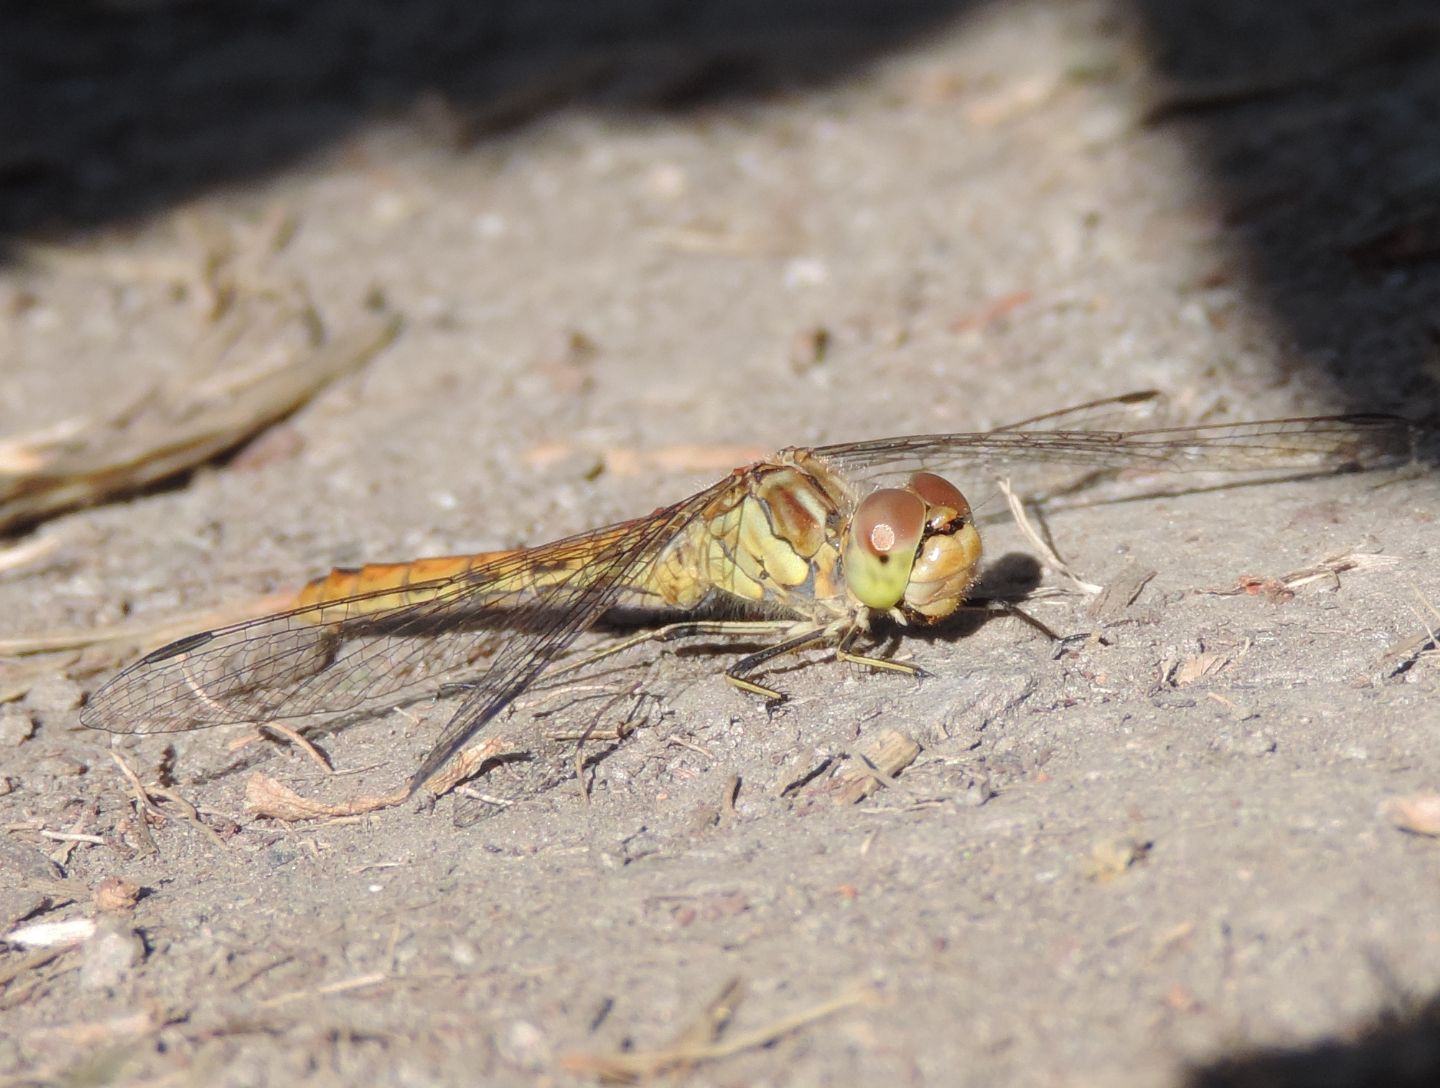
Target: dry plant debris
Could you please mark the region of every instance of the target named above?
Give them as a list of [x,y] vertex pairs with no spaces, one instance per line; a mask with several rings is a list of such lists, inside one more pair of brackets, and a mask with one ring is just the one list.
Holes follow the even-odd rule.
[[1083,866],[1083,873],[1086,879],[1098,883],[1104,883],[1114,880],[1145,859],[1153,847],[1153,842],[1130,834],[1094,842]]
[[[204,237],[205,253],[184,283],[190,295],[205,300],[191,368],[156,387],[137,390],[120,406],[0,441],[0,534],[17,531],[68,510],[130,494],[230,451],[296,411],[329,383],[363,365],[397,336],[401,319],[379,299],[370,299],[369,309],[342,330],[330,331],[301,283],[278,279],[266,264],[289,237],[287,225],[267,224],[261,244],[245,246],[231,238]],[[102,671],[125,659],[188,633],[263,615],[285,604],[278,595],[169,620],[119,624],[74,631],[60,630],[0,641],[0,657],[100,648],[77,663],[81,672]],[[35,562],[61,543],[53,539],[21,542],[0,552],[0,568]],[[23,696],[39,671],[9,665],[0,676],[0,702]],[[32,261],[69,266],[95,259],[41,249],[29,254]],[[56,671],[77,661],[47,662],[40,671]],[[103,269],[113,275],[135,271]]]
[[1386,798],[1379,806],[1379,815],[1398,829],[1413,834],[1430,837],[1440,837],[1440,794],[1430,793]]
[[170,819],[171,815],[159,807],[156,798],[174,803],[178,808],[182,819],[193,826],[213,844],[222,848],[227,845],[225,839],[208,824],[202,821],[198,809],[171,787],[156,785],[146,786],[118,752],[112,749],[110,754],[117,767],[130,786],[136,807],[137,819],[135,825],[142,833],[149,847],[154,845],[149,840],[148,829],[145,822],[148,816],[161,825]]
[[[76,417],[0,442],[0,533],[12,532],[64,511],[126,494],[197,466],[247,440],[296,410],[332,380],[359,367],[396,337],[401,322],[377,297],[370,300],[370,312],[348,329],[331,333],[302,283],[275,273],[272,260],[294,234],[295,220],[282,212],[272,216],[245,239],[196,219],[189,223],[202,251],[198,260],[178,260],[164,278],[178,282],[202,304],[197,342],[187,354],[198,360],[192,369],[154,387],[133,391],[128,401],[105,412]],[[66,268],[95,266],[98,273],[133,280],[146,270],[113,266],[114,259],[36,245],[26,253],[31,263]]]
[[842,769],[815,791],[828,795],[836,805],[854,804],[873,794],[882,787],[895,785],[895,777],[918,757],[922,747],[912,737],[894,728],[880,729],[856,754],[857,759]]
[[1054,571],[1069,580],[1076,589],[1085,594],[1093,596],[1101,594],[1104,587],[1081,578],[1058,554],[1050,543],[1034,524],[1025,507],[1024,499],[1012,488],[1011,482],[1007,479],[999,481],[999,487],[1018,528],[1026,539],[1040,554],[1044,562]]
[[594,1077],[606,1083],[635,1084],[666,1075],[682,1075],[702,1063],[721,1060],[749,1050],[769,1046],[786,1035],[849,1008],[875,1004],[880,997],[872,986],[856,986],[822,1002],[756,1030],[725,1038],[745,991],[739,979],[729,981],[696,1019],[669,1044],[652,1050],[574,1053],[562,1059],[563,1069],[575,1074]]
[[[75,418],[0,443],[0,532],[10,532],[67,510],[132,492],[203,463],[232,448],[299,408],[329,382],[361,365],[392,340],[400,328],[397,315],[380,311],[353,328],[334,336],[325,332],[317,314],[310,306],[288,316],[290,326],[297,322],[307,327],[306,344],[282,345],[294,328],[272,318],[268,329],[244,328],[246,338],[264,338],[251,349],[232,342],[242,330],[227,328],[225,336],[212,336],[200,354],[213,357],[208,377],[186,375],[184,379],[147,390],[119,408],[92,416]],[[248,365],[220,366],[223,358],[239,354],[252,357]]]
[[96,930],[96,921],[92,918],[81,917],[65,920],[34,923],[18,927],[3,936],[3,941],[18,947],[33,949],[63,949],[77,946],[92,937]]
[[1203,652],[1185,657],[1169,672],[1168,680],[1174,687],[1184,687],[1220,673],[1231,664],[1232,658],[1229,654],[1215,652]]
[[1390,570],[1403,561],[1401,557],[1374,553],[1352,552],[1323,559],[1316,563],[1277,577],[1242,575],[1233,587],[1217,590],[1204,590],[1204,594],[1212,596],[1234,596],[1241,595],[1262,596],[1273,602],[1279,603],[1292,597],[1298,589],[1315,585],[1332,590],[1339,587],[1339,577],[1342,573]]
[[1434,659],[1440,650],[1440,634],[1436,631],[1440,622],[1440,610],[1416,588],[1411,586],[1420,607],[1412,606],[1422,629],[1419,634],[1405,637],[1390,647],[1381,658],[1381,670],[1388,676],[1393,676],[1407,671],[1417,663],[1425,659]]
[[[340,802],[327,802],[307,798],[269,776],[256,772],[246,783],[245,811],[254,818],[272,818],[287,822],[355,817],[403,804],[412,795],[407,788],[380,795],[364,795]],[[437,799],[482,769],[484,764],[513,751],[509,741],[499,737],[494,737],[463,751],[442,771],[425,783],[423,789]]]

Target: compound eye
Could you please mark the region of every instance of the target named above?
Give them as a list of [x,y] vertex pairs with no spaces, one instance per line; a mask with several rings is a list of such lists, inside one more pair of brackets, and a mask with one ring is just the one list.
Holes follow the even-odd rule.
[[919,544],[925,524],[926,507],[911,491],[898,489],[881,489],[870,494],[859,504],[852,522],[852,539],[858,540],[873,556],[884,557],[894,554],[913,556]]
[[938,529],[957,518],[969,517],[971,507],[962,493],[951,483],[938,475],[927,472],[917,472],[911,477],[908,489],[921,498],[929,509],[929,523],[931,528]]
[[852,518],[845,547],[845,570],[850,589],[863,604],[876,609],[890,609],[903,598],[926,523],[926,506],[912,490],[882,489],[874,492],[861,501]]

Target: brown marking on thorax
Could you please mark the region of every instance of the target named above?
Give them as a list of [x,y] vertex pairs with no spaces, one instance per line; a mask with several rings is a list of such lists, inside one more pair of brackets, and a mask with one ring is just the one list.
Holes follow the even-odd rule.
[[830,618],[848,608],[838,568],[840,530],[854,503],[852,495],[834,473],[803,451],[783,451],[774,461],[758,463],[735,473],[734,485],[720,493],[659,557],[648,583],[670,606],[692,609],[715,590],[761,605],[776,605],[803,615]]

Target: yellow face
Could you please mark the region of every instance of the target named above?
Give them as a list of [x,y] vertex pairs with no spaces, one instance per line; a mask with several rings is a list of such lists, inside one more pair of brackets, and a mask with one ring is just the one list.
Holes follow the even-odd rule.
[[952,614],[963,601],[976,576],[982,548],[967,499],[951,483],[929,472],[916,472],[903,488],[879,489],[860,501],[847,528],[843,568],[850,591],[859,602],[880,612],[896,609],[909,621],[929,625]]

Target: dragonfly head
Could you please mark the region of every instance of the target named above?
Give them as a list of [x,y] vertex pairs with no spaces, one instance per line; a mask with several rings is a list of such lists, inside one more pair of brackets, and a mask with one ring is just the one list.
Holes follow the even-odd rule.
[[982,548],[967,499],[953,484],[929,472],[916,472],[903,488],[884,488],[871,493],[860,502],[850,520],[844,550],[845,578],[851,592],[865,606],[878,611],[897,609],[906,621],[928,625],[947,617],[961,604],[975,578]]

